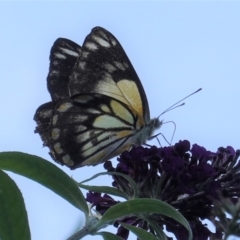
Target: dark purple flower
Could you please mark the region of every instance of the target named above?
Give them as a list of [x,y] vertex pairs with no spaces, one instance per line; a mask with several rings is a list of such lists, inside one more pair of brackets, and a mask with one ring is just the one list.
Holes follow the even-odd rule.
[[[238,160],[240,151],[236,151],[231,147],[221,148],[215,153],[206,150],[205,148],[195,144],[191,146],[188,140],[180,141],[173,146],[158,148],[154,146],[150,148],[145,148],[141,146],[132,148],[130,152],[126,151],[122,153],[118,159],[118,164],[115,169],[109,161],[104,164],[105,168],[111,172],[117,172],[125,174],[129,176],[134,180],[138,187],[138,194],[139,198],[154,198],[164,201],[177,209],[188,220],[193,232],[193,239],[206,240],[210,237],[221,238],[222,232],[218,230],[214,234],[203,224],[201,220],[206,219],[212,221],[212,210],[214,206],[214,201],[222,197],[227,197],[231,199],[239,198],[240,194],[240,164]],[[160,228],[166,227],[167,230],[175,234],[178,239],[187,239],[187,230],[171,218],[154,216],[154,221],[156,221]],[[101,194],[91,193],[87,198],[88,201],[94,204],[102,213],[117,202],[105,194],[101,198]],[[132,197],[133,191],[130,184],[122,177],[114,175],[112,185],[127,194]],[[146,222],[136,217],[128,217],[121,221],[127,222],[131,224],[148,230],[155,234],[148,226]],[[115,226],[118,227],[118,235],[126,239],[128,238],[128,231],[122,227],[116,221]]]
[[96,212],[97,210],[100,214],[104,214],[107,209],[108,211],[108,208],[118,203],[120,201],[115,201],[113,198],[106,194],[102,195],[101,193],[97,193],[89,191],[87,194],[86,201],[87,201],[93,204],[93,206],[96,206]]

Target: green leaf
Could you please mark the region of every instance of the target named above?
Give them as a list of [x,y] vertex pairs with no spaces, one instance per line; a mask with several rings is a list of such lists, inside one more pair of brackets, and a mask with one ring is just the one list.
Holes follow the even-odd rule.
[[148,216],[143,218],[143,219],[147,221],[152,228],[154,230],[157,237],[162,240],[167,240],[167,237],[162,228],[160,227],[159,226],[156,222],[157,221],[155,221]]
[[95,234],[93,235],[98,235],[102,236],[104,240],[121,240],[123,239],[118,236],[114,234],[107,232],[98,232]]
[[21,193],[19,189],[13,180],[4,172],[0,170],[0,239],[7,240],[20,240],[18,239],[30,240],[31,238],[30,229],[29,229],[27,213],[25,207],[24,201]]
[[128,224],[122,223],[120,223],[120,224],[133,233],[139,238],[137,239],[144,240],[162,240],[164,239],[160,239],[156,237],[151,233],[147,232],[147,231],[142,229]]
[[125,202],[119,203],[113,206],[106,211],[96,227],[100,228],[100,227],[110,223],[120,218],[131,215],[134,215],[139,217],[139,214],[161,214],[174,219],[181,224],[186,227],[189,232],[189,239],[192,239],[192,234],[191,229],[187,221],[178,211],[168,204],[159,200],[154,199],[140,198],[138,199],[129,200]]
[[48,161],[36,156],[24,153],[18,152],[2,152],[0,155],[0,169],[7,170],[26,177],[35,181],[39,183],[48,188],[66,200],[74,206],[84,212],[86,217],[88,217],[88,207],[84,197],[74,180],[70,178],[67,174],[57,167]]
[[[100,176],[107,175],[113,175],[120,176],[126,179],[129,183],[132,188],[133,192],[132,196],[131,198],[135,199],[138,195],[138,189],[137,185],[134,180],[125,174],[120,173],[116,172],[104,172],[96,174],[90,178],[83,181],[77,184],[82,184],[86,182],[90,181]],[[128,197],[125,199],[129,199],[129,196],[127,194],[123,193],[124,194]]]
[[86,185],[79,183],[78,182],[78,186],[81,188],[95,192],[102,193],[110,194],[116,196],[121,197],[125,199],[128,199],[128,196],[121,191],[115,188],[106,186],[94,186]]

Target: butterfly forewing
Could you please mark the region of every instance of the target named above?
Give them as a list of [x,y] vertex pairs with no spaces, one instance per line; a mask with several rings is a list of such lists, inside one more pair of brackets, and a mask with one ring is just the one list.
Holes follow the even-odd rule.
[[103,94],[117,99],[131,107],[140,117],[144,116],[144,119],[138,119],[143,122],[149,120],[149,109],[147,99],[141,83],[131,63],[117,39],[109,32],[102,28],[96,26],[86,38],[82,47],[82,53],[78,61],[73,70],[73,72],[70,78],[70,82],[69,87],[72,95],[79,93],[88,93],[90,92]]
[[51,50],[50,57],[50,62],[49,73],[47,79],[48,89],[51,95],[52,100],[55,101],[69,97],[69,87],[68,89],[69,82],[69,78],[71,74],[79,56],[81,52],[81,47],[75,43],[67,39],[59,38],[55,42]]
[[97,26],[86,38],[82,47],[69,40],[61,38],[56,41],[51,49],[49,74],[47,78],[48,88],[51,95],[52,101],[41,106],[37,109],[34,118],[38,125],[35,131],[40,134],[45,146],[49,146],[50,154],[55,161],[68,166],[72,169],[86,165],[95,165],[107,160],[136,145],[143,144],[152,133],[156,125],[154,120],[150,120],[148,104],[144,90],[140,81],[132,65],[120,44],[114,36],[106,30]]

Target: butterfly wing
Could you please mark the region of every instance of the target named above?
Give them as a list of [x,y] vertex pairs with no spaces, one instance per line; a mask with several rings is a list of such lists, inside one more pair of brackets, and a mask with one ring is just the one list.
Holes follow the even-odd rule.
[[131,147],[135,132],[135,128],[137,119],[126,105],[117,100],[107,96],[99,94],[80,94],[73,97],[71,102],[69,99],[59,101],[51,113],[51,121],[47,132],[46,128],[39,128],[38,131],[51,151],[51,155],[55,160],[68,166],[72,169],[86,165],[95,165],[105,161],[115,156]]
[[81,53],[81,47],[77,44],[70,40],[62,38],[58,38],[55,42],[51,50],[50,56],[50,60],[49,73],[47,79],[47,86],[53,102],[69,97],[69,78],[71,75],[74,67]]
[[69,88],[72,95],[80,93],[98,93],[112,97],[128,105],[139,117],[139,124],[143,125],[150,120],[149,108],[147,99],[142,85],[131,63],[122,47],[116,38],[108,31],[100,27],[95,27],[86,38],[82,47],[82,52],[73,70],[73,72],[70,78]]
[[[45,145],[49,147],[52,158],[58,162],[67,165],[72,169],[86,165],[94,165],[107,160],[130,148],[133,144],[140,144],[144,142],[152,131],[147,127],[143,127],[150,121],[148,104],[144,90],[140,81],[132,65],[120,44],[114,36],[103,28],[97,27],[86,37],[82,47],[69,40],[61,38],[56,41],[52,48],[50,58],[50,66],[49,73],[47,78],[48,88],[52,98],[52,102],[44,104],[38,108],[34,117],[38,125],[35,131],[39,133]],[[144,134],[138,134],[144,128]]]
[[[44,104],[39,107],[36,111],[34,118],[38,125],[35,130],[35,133],[39,133],[45,146],[48,146],[51,152],[53,151],[51,142],[52,140],[51,132],[53,128],[53,120],[54,112],[57,106],[64,99],[69,99],[70,102],[69,79],[79,56],[81,53],[81,47],[77,44],[70,40],[62,38],[58,38],[54,43],[51,49],[50,56],[50,61],[49,72],[47,78],[47,86],[52,99],[52,101]],[[55,161],[60,163],[61,161],[58,156],[54,157],[52,153],[50,153]]]

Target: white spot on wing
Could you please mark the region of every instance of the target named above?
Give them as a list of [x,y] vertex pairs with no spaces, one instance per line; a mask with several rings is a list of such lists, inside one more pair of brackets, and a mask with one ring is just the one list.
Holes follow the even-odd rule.
[[78,65],[80,68],[80,69],[84,70],[86,66],[86,62],[79,62]]
[[69,55],[71,55],[76,57],[80,56],[78,55],[80,54],[72,50],[65,48],[60,48],[63,52]]
[[80,123],[88,119],[88,116],[84,115],[77,115],[73,117],[72,121],[76,123],[79,123],[80,121]]
[[59,71],[53,70],[48,74],[51,76],[59,76],[60,75]]
[[66,103],[64,103],[59,106],[57,110],[60,112],[65,112],[70,108],[72,107],[72,104],[68,102]]
[[52,63],[55,67],[56,66],[59,64],[59,61],[52,61]]
[[87,111],[89,113],[95,114],[99,114],[102,113],[98,110],[93,108],[88,108]]
[[114,60],[114,65],[115,63],[116,67],[123,71],[126,69],[124,65],[122,63],[115,61]]
[[59,154],[63,153],[63,151],[61,147],[60,143],[56,143],[56,145],[55,143],[53,147],[56,153]]
[[54,115],[52,119],[52,124],[55,125],[57,123],[58,119],[58,115]]
[[112,64],[109,63],[106,63],[104,66],[105,69],[110,73],[114,72],[116,70],[116,66],[115,68]]
[[75,127],[75,131],[77,132],[81,132],[87,129],[86,126],[80,125],[79,125]]
[[46,118],[51,116],[52,114],[52,109],[47,109],[49,110],[40,111],[39,114],[41,118]]
[[66,56],[60,53],[55,53],[54,55],[58,58],[62,59],[66,59]]
[[74,164],[74,162],[73,162],[68,154],[67,154],[63,156],[62,159],[63,163],[67,165],[68,166],[73,166]]
[[87,42],[85,45],[88,49],[93,51],[97,49],[98,49],[98,48],[96,44],[91,42]]
[[81,95],[79,96],[74,98],[74,102],[78,102],[79,103],[84,104],[93,99],[93,97],[89,95]]
[[117,43],[115,39],[113,38],[111,38],[111,44],[112,42],[113,46],[116,46]]
[[124,68],[129,68],[129,66],[127,62],[123,62],[123,65],[126,67]]
[[83,58],[87,58],[89,54],[89,52],[87,51],[83,51],[82,50],[81,55]]
[[52,128],[51,136],[53,140],[57,140],[55,139],[59,138],[60,129],[58,128],[54,128],[53,130]]
[[105,40],[102,38],[98,36],[94,35],[93,38],[98,44],[102,46],[107,48],[111,47],[110,43]]
[[107,37],[104,31],[100,30],[99,31],[99,35],[103,37],[101,38],[107,38]]
[[115,128],[125,128],[130,126],[122,122],[118,119],[115,117],[107,115],[102,115],[98,117],[97,117],[94,122],[93,125],[94,127],[99,128],[104,128],[108,129]]

